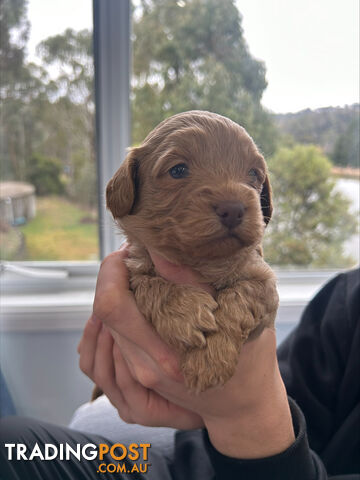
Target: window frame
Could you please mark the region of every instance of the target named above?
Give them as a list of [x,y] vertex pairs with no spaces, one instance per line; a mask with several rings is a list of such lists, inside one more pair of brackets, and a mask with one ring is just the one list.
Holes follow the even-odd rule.
[[130,0],[93,0],[93,19],[94,29],[93,33],[94,51],[95,80],[96,127],[98,190],[100,257],[104,258],[109,253],[117,249],[122,242],[116,233],[112,219],[106,209],[105,197],[106,185],[108,181],[119,167],[126,155],[126,150],[130,144],[130,66],[131,50],[130,35],[131,29]]

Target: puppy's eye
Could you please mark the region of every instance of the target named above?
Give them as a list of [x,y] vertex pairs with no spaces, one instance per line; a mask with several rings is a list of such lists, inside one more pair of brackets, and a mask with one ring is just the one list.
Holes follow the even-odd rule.
[[187,177],[189,174],[189,170],[186,164],[178,164],[171,168],[169,171],[170,176],[175,179],[179,179]]
[[248,175],[250,178],[250,180],[252,183],[256,181],[259,177],[258,171],[255,169],[253,168],[249,170]]

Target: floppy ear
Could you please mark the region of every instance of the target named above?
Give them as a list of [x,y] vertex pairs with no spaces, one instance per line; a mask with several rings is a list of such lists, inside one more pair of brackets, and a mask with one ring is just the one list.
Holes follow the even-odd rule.
[[268,173],[262,187],[261,196],[261,206],[264,219],[266,225],[268,224],[272,215],[273,208],[272,205],[272,192]]
[[111,212],[114,218],[121,218],[130,213],[135,202],[136,190],[137,162],[135,154],[136,149],[132,149],[129,153],[120,167],[107,184],[106,193],[106,199],[107,207]]

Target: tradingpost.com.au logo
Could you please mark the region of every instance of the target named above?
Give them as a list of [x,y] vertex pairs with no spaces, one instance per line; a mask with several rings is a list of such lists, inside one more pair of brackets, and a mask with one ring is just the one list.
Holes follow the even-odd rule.
[[[40,446],[37,442],[30,450],[25,444],[6,443],[5,447],[7,451],[7,457],[8,461],[19,460],[34,461],[32,460],[49,461],[56,459],[63,461],[84,460],[90,461],[97,460],[97,473],[147,473],[148,469],[151,465],[148,461],[148,451],[151,447],[151,443],[131,443],[127,447],[123,444],[117,443],[111,445],[105,444],[101,444],[97,445],[90,443],[84,445],[78,444],[72,446],[67,443],[63,443],[56,445],[47,443]],[[126,461],[130,459],[131,463]]]

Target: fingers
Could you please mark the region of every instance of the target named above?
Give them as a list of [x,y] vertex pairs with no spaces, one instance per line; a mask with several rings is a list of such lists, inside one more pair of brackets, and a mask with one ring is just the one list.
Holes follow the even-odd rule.
[[[157,367],[162,373],[170,378],[174,381],[179,382],[183,382],[183,376],[180,370],[178,356],[173,352],[170,349],[159,336],[151,327],[152,335],[148,335],[147,339],[139,332],[138,336],[127,333],[128,334],[119,334],[119,331],[108,327],[115,341],[120,347],[122,351],[126,348],[124,345],[131,345],[133,350],[138,351],[138,356],[143,358],[144,360],[143,364],[148,366],[152,365]],[[147,382],[145,377],[144,380],[139,372],[139,377],[143,380],[143,384],[152,389],[151,380],[150,378]],[[155,342],[153,336],[155,336]]]
[[122,412],[122,418],[127,422],[131,424],[132,420],[129,409],[119,388],[116,383],[114,362],[113,359],[113,349],[114,341],[108,330],[102,325],[100,321],[93,321],[90,318],[86,325],[83,336],[79,345],[78,349],[80,356],[79,364],[81,369],[107,396],[111,402],[118,410]]
[[[127,253],[126,247],[107,257],[102,264],[99,273],[94,304],[93,314],[86,324],[83,335],[78,347],[80,355],[80,369],[100,387],[118,410],[121,417],[128,423],[136,422],[145,425],[170,426],[178,428],[196,428],[203,425],[201,418],[197,415],[173,404],[152,389],[163,381],[169,382],[169,374],[178,381],[183,379],[179,372],[177,357],[163,341],[138,310],[133,296],[128,284],[127,270],[124,263]],[[119,348],[114,339],[123,348]]]
[[[137,347],[123,339],[124,349],[131,359],[131,368],[106,327],[99,322],[90,318],[86,325],[82,339],[79,345],[80,361],[80,368],[87,375],[100,387],[107,396],[112,404],[117,408],[120,417],[127,423],[137,423],[150,426],[171,426],[175,428],[198,428],[203,425],[201,418],[195,414],[170,403],[160,395],[148,388],[148,386],[158,384],[161,377],[152,361]],[[137,372],[135,377],[132,372]]]
[[104,325],[103,325],[98,335],[93,367],[92,374],[94,382],[104,391],[111,392],[114,382],[114,376],[115,374],[112,356],[112,352],[114,341],[111,335]]
[[79,365],[81,370],[87,375],[91,378],[94,364],[97,341],[98,334],[100,330],[102,325],[100,321],[93,316],[87,321],[82,338],[78,346],[78,352],[80,355]]
[[165,279],[174,283],[179,284],[191,285],[200,287],[212,295],[216,294],[215,293],[215,289],[207,283],[205,281],[203,277],[197,272],[193,270],[189,267],[184,265],[177,265],[169,261],[163,257],[153,250],[149,250],[149,253],[154,264],[156,271]]
[[171,403],[166,399],[150,388],[161,383],[161,376],[156,370],[156,366],[146,363],[146,359],[140,354],[140,350],[129,342],[123,340],[121,350],[118,345],[114,342],[113,351],[116,383],[121,391],[127,408],[125,413],[119,408],[119,415],[123,418],[129,416],[135,423],[148,426],[164,426],[184,429],[199,428],[203,426],[203,420],[196,414]]
[[124,261],[127,254],[126,247],[124,249],[111,254],[103,261],[99,272],[93,308],[93,316],[102,320],[113,332],[116,340],[120,337],[124,337],[140,347],[170,375],[176,378],[179,374],[177,358],[139,311],[132,293],[129,289],[128,280],[128,273]]
[[129,367],[122,354],[118,345],[114,343],[112,352],[115,368],[115,381],[123,395],[126,406],[132,406],[125,411],[120,408],[119,411],[119,415],[126,421],[127,417],[129,417],[136,423],[146,425],[151,425],[151,420],[147,414],[146,409],[148,394],[147,388],[135,380],[130,371]]
[[95,314],[97,317],[97,310],[99,310],[103,321],[112,314],[117,299],[128,296],[129,292],[128,273],[124,261],[127,255],[127,249],[123,248],[110,254],[102,261],[98,275],[93,308]]

